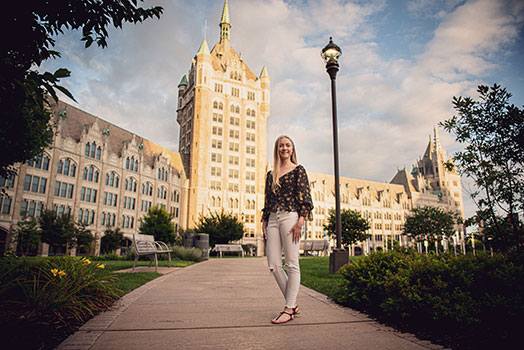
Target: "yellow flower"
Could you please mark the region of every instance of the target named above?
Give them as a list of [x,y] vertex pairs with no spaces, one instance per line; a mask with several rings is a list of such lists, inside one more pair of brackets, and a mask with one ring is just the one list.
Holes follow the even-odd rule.
[[87,265],[91,264],[91,261],[89,259],[85,258],[84,257],[81,261],[83,262],[83,264]]
[[51,271],[55,277],[58,273],[58,270],[56,269],[52,269]]
[[63,271],[61,269],[58,273],[58,274],[60,278],[66,275],[67,274]]
[[105,267],[105,265],[103,264],[97,264],[97,266],[96,264],[97,268],[104,269]]

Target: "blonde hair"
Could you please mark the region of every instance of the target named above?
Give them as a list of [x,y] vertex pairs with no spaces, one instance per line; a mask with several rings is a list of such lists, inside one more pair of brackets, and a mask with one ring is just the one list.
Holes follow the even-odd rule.
[[274,145],[273,160],[273,167],[272,176],[273,178],[272,189],[274,193],[280,185],[279,180],[279,175],[280,165],[281,161],[279,151],[279,144],[281,139],[285,138],[289,140],[292,144],[293,150],[290,157],[290,161],[294,164],[298,165],[295,146],[294,143],[290,137],[285,135],[280,135],[276,140]]

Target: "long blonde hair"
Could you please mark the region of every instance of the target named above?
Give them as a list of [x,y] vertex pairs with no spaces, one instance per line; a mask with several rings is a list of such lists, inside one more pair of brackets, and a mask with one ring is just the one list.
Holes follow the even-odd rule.
[[290,157],[290,160],[293,164],[298,165],[295,146],[293,141],[290,137],[285,135],[280,135],[276,140],[274,145],[273,160],[273,165],[272,178],[273,176],[272,190],[275,192],[280,185],[279,180],[279,174],[281,159],[280,161],[279,148],[279,143],[281,139],[286,138],[291,142],[293,149],[292,153]]

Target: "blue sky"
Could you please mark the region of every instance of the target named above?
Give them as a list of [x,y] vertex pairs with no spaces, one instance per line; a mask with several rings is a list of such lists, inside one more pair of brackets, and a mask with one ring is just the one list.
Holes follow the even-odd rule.
[[[272,148],[273,140],[282,133],[290,135],[296,142],[300,162],[310,171],[333,173],[330,83],[319,53],[331,37],[343,49],[337,83],[341,175],[379,181],[389,181],[400,167],[411,167],[424,151],[434,125],[453,116],[452,96],[477,96],[476,87],[481,84],[499,83],[513,93],[512,104],[524,106],[524,47],[523,42],[524,0],[402,0],[338,1],[229,0],[232,45],[256,75],[266,65],[271,78],[271,116],[268,122],[268,149]],[[204,22],[207,18],[206,38],[211,48],[218,40],[218,25],[224,0],[173,1],[145,1],[143,6],[160,5],[166,10],[160,20],[152,20],[136,25],[125,25],[123,30],[111,30],[107,49],[94,48],[84,49],[78,32],[69,32],[57,38],[57,50],[63,53],[61,59],[46,62],[42,68],[51,71],[60,67],[70,68],[73,76],[63,82],[78,100],[78,107],[173,150],[177,150],[179,129],[176,120],[177,86],[204,38]],[[452,136],[439,129],[441,142],[450,154],[460,148]],[[470,200],[465,200],[466,216],[472,215],[475,210]]]

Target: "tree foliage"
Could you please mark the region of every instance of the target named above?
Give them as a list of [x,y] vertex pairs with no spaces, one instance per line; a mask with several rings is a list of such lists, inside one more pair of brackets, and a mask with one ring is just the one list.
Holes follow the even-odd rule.
[[[349,245],[364,241],[371,236],[366,232],[370,227],[369,222],[361,216],[360,212],[349,209],[343,209],[341,212],[341,236],[343,245]],[[324,227],[328,234],[335,238],[336,236],[336,214],[334,210],[330,208],[329,212],[328,223]]]
[[38,225],[38,221],[33,217],[27,217],[17,222],[18,227],[15,232],[16,235],[15,238],[17,241],[17,251],[23,256],[32,255],[36,255],[36,251],[41,240],[41,231]]
[[94,239],[93,235],[86,225],[82,223],[75,222],[73,218],[68,214],[58,215],[52,210],[45,210],[39,219],[39,223],[42,234],[42,242],[49,244],[50,246],[62,248],[66,251],[72,248],[82,248],[86,250],[89,250],[91,244]]
[[169,213],[163,208],[158,206],[155,206],[150,208],[146,214],[140,219],[140,223],[139,230],[140,234],[153,235],[156,241],[160,241],[171,244],[175,242],[175,230],[173,222],[173,215]]
[[414,208],[409,215],[407,215],[403,229],[404,233],[418,241],[424,240],[426,236],[427,236],[433,239],[452,236],[454,232],[454,226],[458,220],[457,216],[453,213],[446,212],[441,208],[426,206],[419,208]]
[[119,228],[112,229],[108,227],[104,232],[104,234],[101,240],[101,251],[104,253],[112,253],[116,250],[121,247],[124,239],[123,233],[121,232]]
[[243,237],[244,231],[244,224],[239,218],[231,213],[226,213],[224,211],[212,213],[208,216],[200,216],[199,220],[194,230],[196,232],[209,234],[209,238],[210,246],[212,247],[217,244],[226,244],[230,242],[239,240]]
[[88,0],[84,1],[72,0],[35,0],[30,2],[24,1],[12,2],[0,14],[0,21],[4,33],[11,33],[5,35],[0,50],[0,115],[3,122],[0,131],[0,148],[4,151],[0,163],[0,176],[15,172],[12,166],[15,162],[23,162],[40,154],[49,144],[54,131],[51,121],[50,102],[47,94],[57,101],[57,89],[74,100],[72,94],[66,89],[59,85],[60,79],[70,77],[70,71],[62,67],[53,73],[47,72],[40,73],[37,69],[47,59],[60,57],[60,53],[54,49],[56,36],[63,34],[64,30],[79,29],[86,48],[94,43],[103,48],[107,46],[108,26],[122,28],[123,22],[137,23],[153,17],[159,18],[163,11],[161,7],[142,8],[137,6],[138,0]]
[[[503,218],[499,215],[502,213],[513,219],[518,212],[524,210],[524,110],[509,104],[511,94],[505,89],[495,83],[492,87],[482,85],[478,87],[479,98],[478,102],[469,97],[453,97],[453,104],[457,114],[450,119],[441,123],[448,132],[454,133],[458,142],[464,144],[464,150],[453,155],[457,169],[461,174],[471,178],[478,188],[471,196],[478,208],[477,217],[490,227],[496,235],[503,236],[509,234],[504,228]],[[522,243],[523,228],[518,220],[511,220],[511,238],[501,240],[515,241],[519,247]]]

